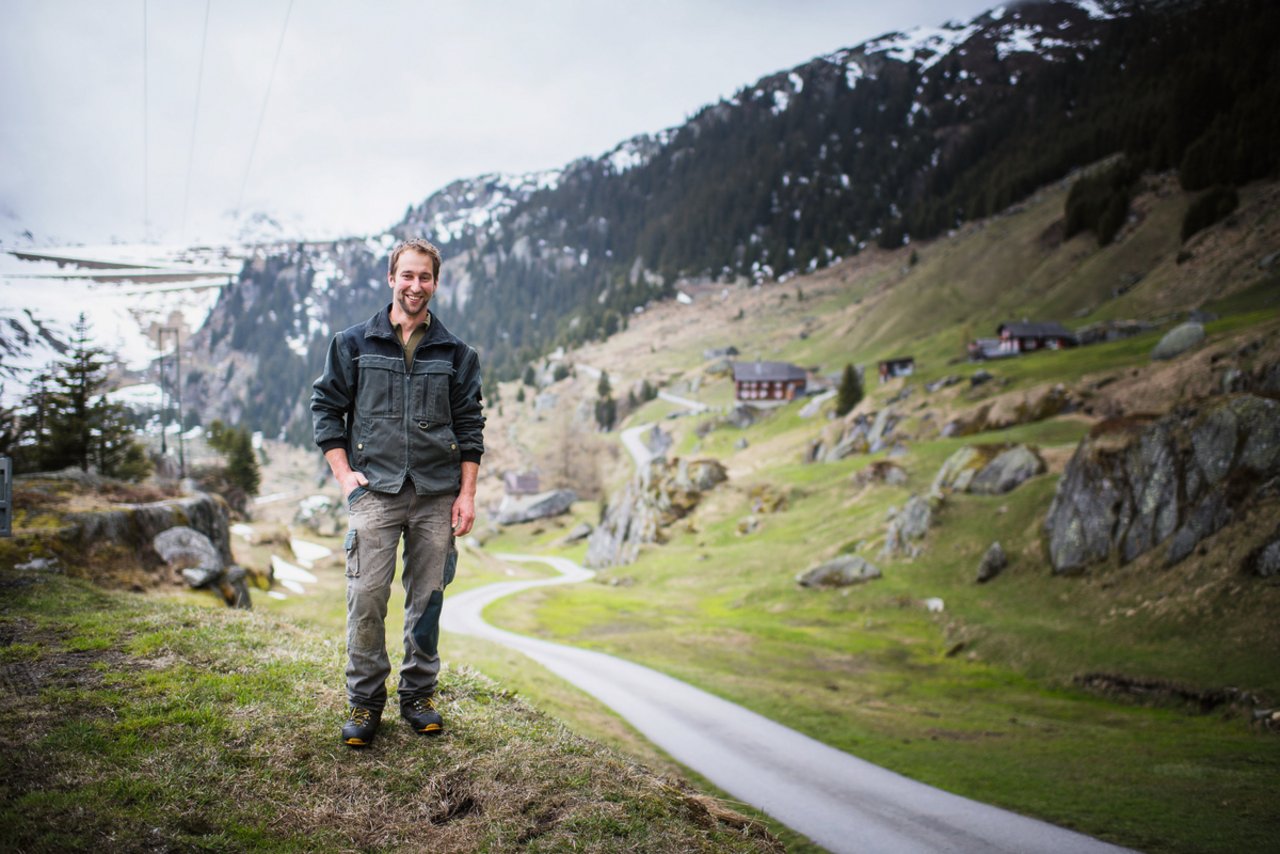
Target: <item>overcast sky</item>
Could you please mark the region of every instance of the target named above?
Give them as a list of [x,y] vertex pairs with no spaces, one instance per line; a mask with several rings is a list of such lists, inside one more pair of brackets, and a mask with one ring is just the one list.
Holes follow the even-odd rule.
[[70,242],[211,240],[227,236],[232,212],[267,211],[318,236],[377,233],[400,218],[406,208],[458,177],[559,167],[582,155],[598,156],[629,136],[677,125],[701,108],[768,74],[888,31],[972,18],[995,0],[739,0],[692,0],[511,2],[396,0],[210,0],[196,0],[0,0],[0,240],[27,228],[41,238]]

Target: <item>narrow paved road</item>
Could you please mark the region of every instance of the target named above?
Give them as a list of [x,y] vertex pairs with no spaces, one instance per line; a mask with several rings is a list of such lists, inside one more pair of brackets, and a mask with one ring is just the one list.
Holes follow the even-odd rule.
[[743,708],[656,671],[605,654],[526,637],[491,626],[482,619],[482,610],[495,600],[529,588],[584,581],[594,574],[564,558],[499,555],[505,561],[544,561],[561,574],[547,579],[496,583],[450,597],[441,622],[445,630],[494,641],[521,652],[606,704],[679,762],[701,774],[734,797],[751,804],[833,852],[924,854],[928,852],[990,852],[1064,854],[1125,850],[1067,830],[929,787],[844,753]]

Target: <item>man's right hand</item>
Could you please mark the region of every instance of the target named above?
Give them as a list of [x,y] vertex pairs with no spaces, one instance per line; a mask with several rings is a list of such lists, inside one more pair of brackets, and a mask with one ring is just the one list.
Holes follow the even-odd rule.
[[349,470],[343,475],[337,477],[342,490],[344,499],[347,499],[357,486],[368,486],[368,480],[364,474],[355,470]]

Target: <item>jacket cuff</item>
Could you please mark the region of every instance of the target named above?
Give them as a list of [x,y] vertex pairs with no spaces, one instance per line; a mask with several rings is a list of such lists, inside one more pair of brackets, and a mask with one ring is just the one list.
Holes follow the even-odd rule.
[[347,447],[347,443],[345,439],[329,439],[317,443],[323,454],[331,450],[337,448],[341,448],[345,450]]
[[481,462],[483,451],[462,451],[460,455],[461,462],[470,462],[478,464]]

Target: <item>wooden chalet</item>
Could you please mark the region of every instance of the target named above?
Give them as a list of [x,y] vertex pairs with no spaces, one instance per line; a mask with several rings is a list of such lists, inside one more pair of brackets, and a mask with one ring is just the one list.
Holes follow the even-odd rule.
[[882,384],[894,378],[913,375],[915,366],[914,357],[899,357],[897,358],[883,360],[878,363],[879,379]]
[[807,373],[803,368],[789,363],[756,361],[734,363],[735,401],[755,404],[775,402],[779,403],[792,400],[804,393],[807,385]]
[[1000,350],[1004,353],[1016,354],[1045,349],[1062,349],[1078,346],[1078,341],[1075,335],[1057,322],[1031,322],[1024,321],[1001,323],[997,328],[997,333],[1000,343]]

